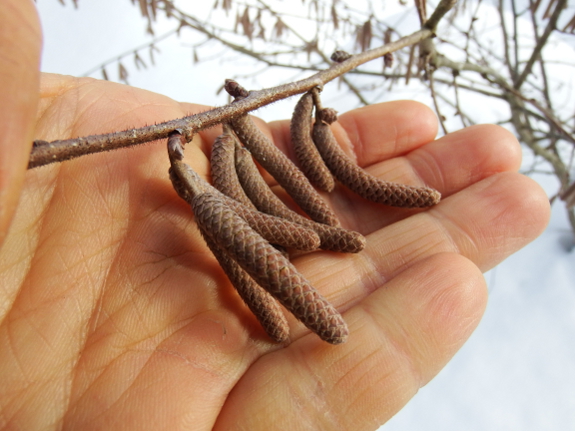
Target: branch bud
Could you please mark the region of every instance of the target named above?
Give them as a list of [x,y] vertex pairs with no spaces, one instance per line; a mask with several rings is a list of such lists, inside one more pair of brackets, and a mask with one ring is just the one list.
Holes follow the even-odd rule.
[[332,108],[323,108],[325,109],[318,110],[316,116],[317,120],[321,122],[323,122],[327,124],[331,124],[337,121],[337,111]]
[[226,78],[224,87],[227,92],[233,97],[236,99],[240,98],[244,98],[248,96],[248,91],[243,87],[236,81],[231,79],[227,79]]
[[331,60],[335,62],[340,63],[352,57],[352,55],[344,51],[340,50],[334,52],[331,56]]

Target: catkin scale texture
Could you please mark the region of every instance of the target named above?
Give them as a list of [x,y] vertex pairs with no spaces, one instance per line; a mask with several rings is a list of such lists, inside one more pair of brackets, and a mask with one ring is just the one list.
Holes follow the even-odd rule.
[[344,153],[335,140],[329,124],[317,119],[313,127],[313,140],[326,164],[337,179],[351,190],[364,198],[374,202],[397,207],[416,208],[428,207],[437,204],[441,197],[440,192],[428,187],[415,187],[381,180],[369,174],[357,165]]
[[264,288],[278,300],[299,320],[322,339],[333,344],[338,344],[346,341],[348,334],[347,326],[339,313],[295,268],[284,256],[259,235],[239,216],[211,194],[203,193],[193,197],[193,209],[198,221],[212,237],[258,284]]
[[216,138],[212,146],[211,159],[210,157],[212,183],[214,187],[226,195],[238,201],[251,208],[255,208],[244,192],[238,179],[235,168],[235,138],[230,134],[224,133]]
[[230,200],[223,201],[242,218],[246,221],[251,228],[257,231],[260,235],[271,243],[285,247],[298,249],[304,251],[311,251],[316,250],[320,247],[321,243],[319,236],[313,229],[282,218],[252,210],[244,206],[240,203]]
[[246,194],[260,211],[300,224],[313,230],[317,233],[321,241],[320,249],[340,252],[357,253],[365,248],[366,240],[362,235],[354,231],[314,222],[290,210],[269,188],[261,176],[248,151],[240,148],[236,153],[236,169],[239,180]]
[[290,131],[293,149],[300,167],[302,171],[312,184],[321,190],[328,192],[334,191],[335,183],[333,176],[327,167],[312,140],[311,132],[312,126],[313,97],[311,93],[305,93],[300,99],[296,105],[290,123]]
[[288,342],[289,338],[289,325],[280,306],[270,294],[260,286],[232,259],[227,254],[213,239],[203,225],[199,225],[201,234],[212,252],[242,299],[251,311],[256,317],[265,331],[272,340],[278,343]]
[[240,140],[258,161],[278,182],[294,200],[313,220],[333,226],[339,225],[337,218],[313,187],[305,176],[255,125],[248,115],[242,115],[232,120],[230,124]]
[[[280,246],[306,251],[313,251],[320,247],[321,241],[317,233],[308,227],[271,215],[259,212],[225,195],[203,180],[188,166],[180,161],[173,161],[174,165],[170,169],[170,178],[175,189],[181,197],[191,205],[193,201],[193,188],[205,192],[210,192],[214,199],[218,200],[224,205],[228,206],[247,222],[249,226],[270,242]],[[174,166],[179,166],[181,178],[174,170]]]

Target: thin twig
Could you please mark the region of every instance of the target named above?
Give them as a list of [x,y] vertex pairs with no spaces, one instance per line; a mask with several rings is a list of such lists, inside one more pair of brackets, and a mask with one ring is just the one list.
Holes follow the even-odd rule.
[[551,32],[556,29],[557,21],[567,2],[567,0],[558,0],[554,12],[550,18],[546,28],[533,51],[531,56],[527,62],[520,76],[515,82],[514,89],[519,89],[525,81],[527,77],[531,72],[531,70],[535,62],[539,57],[543,48],[546,44]]
[[[424,28],[410,35],[380,47],[357,54],[340,63],[334,64],[327,69],[302,80],[258,91],[253,91],[242,101],[183,118],[145,127],[131,129],[124,131],[50,142],[37,141],[32,150],[29,162],[28,169],[51,163],[64,161],[85,155],[127,147],[160,139],[165,139],[173,130],[180,129],[188,142],[195,133],[279,100],[308,91],[313,88],[325,84],[362,64],[404,47],[412,45],[434,35],[435,27],[431,23]],[[442,0],[432,17],[437,20],[446,13],[453,4],[453,0]]]

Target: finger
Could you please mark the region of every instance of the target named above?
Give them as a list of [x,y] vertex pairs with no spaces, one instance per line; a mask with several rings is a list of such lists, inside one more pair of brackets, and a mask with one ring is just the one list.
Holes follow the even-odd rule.
[[0,245],[1,247],[17,203],[29,156],[34,132],[34,123],[38,98],[39,78],[39,67],[41,44],[41,32],[37,14],[31,0],[8,0],[0,3],[0,117],[2,121],[2,132],[0,136],[0,204]]
[[[477,325],[486,303],[486,291],[483,278],[472,263],[458,255],[444,254],[424,260],[400,274],[345,315],[350,325],[352,335],[348,343],[337,347],[323,345],[311,337],[306,337],[291,345],[289,349],[272,353],[261,358],[251,367],[229,396],[224,410],[215,429],[229,429],[232,424],[246,429],[273,428],[273,423],[281,423],[284,429],[375,429],[400,409],[452,356]],[[266,386],[266,391],[256,390]]]
[[[489,176],[502,172],[516,171],[520,167],[521,151],[518,141],[511,133],[500,127],[492,125],[481,125],[467,128],[445,136],[403,156],[377,163],[365,168],[369,173],[385,180],[417,186],[426,185],[439,190],[443,199]],[[344,225],[357,229],[365,234],[402,219],[419,211],[392,208],[370,203],[357,197],[348,191],[340,189],[340,193],[333,196],[332,204],[343,211],[347,207],[353,207],[355,211],[346,213]]]
[[344,149],[350,155],[357,160],[358,165],[366,167],[376,163],[403,155],[435,139],[437,132],[437,117],[430,108],[418,102],[410,101],[397,101],[367,106],[351,111],[341,115],[334,128],[334,134]]
[[439,190],[444,198],[472,184],[497,173],[518,170],[521,162],[521,148],[516,138],[508,131],[498,126],[492,125],[480,125],[469,127],[452,133],[428,144],[404,156],[382,162],[369,167],[368,171],[374,175],[391,181],[420,184],[426,184]]
[[405,269],[435,254],[445,252],[458,253],[469,259],[484,272],[537,237],[544,229],[549,218],[549,205],[545,192],[532,180],[517,173],[502,173],[490,177],[447,198],[435,207],[374,232],[367,237],[367,245],[364,251],[356,255],[337,256],[322,252],[298,258],[296,262],[298,268],[339,310],[348,308]]

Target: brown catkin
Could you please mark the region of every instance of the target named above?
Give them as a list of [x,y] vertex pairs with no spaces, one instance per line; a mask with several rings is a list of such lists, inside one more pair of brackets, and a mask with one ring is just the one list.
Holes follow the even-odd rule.
[[343,151],[336,142],[329,125],[337,118],[335,112],[329,107],[318,112],[317,118],[313,128],[313,140],[328,167],[337,179],[351,190],[364,198],[374,202],[397,207],[417,208],[433,206],[440,201],[441,195],[437,190],[427,187],[418,187],[399,184],[382,180],[370,175],[354,163]]
[[248,151],[243,148],[236,148],[236,168],[239,180],[246,194],[260,211],[297,223],[314,230],[318,235],[321,241],[320,249],[340,252],[357,253],[365,247],[366,242],[365,237],[354,231],[315,222],[304,217],[289,209],[270,189],[261,176]]
[[311,93],[305,93],[300,99],[296,105],[290,123],[290,131],[293,148],[300,167],[302,171],[312,184],[321,190],[328,192],[334,191],[335,183],[333,176],[327,167],[312,140],[311,132],[312,126],[313,97]]
[[337,218],[325,202],[313,187],[305,176],[256,126],[248,115],[242,115],[232,120],[230,124],[240,140],[258,161],[278,182],[294,200],[313,220],[333,226],[339,225]]
[[[234,211],[241,217],[258,233],[271,243],[279,246],[298,249],[304,251],[313,251],[320,247],[321,241],[318,235],[313,229],[291,221],[255,210],[225,195],[203,180],[186,164],[175,159],[169,172],[172,183],[179,196],[192,205],[195,194],[208,192],[216,199]],[[175,172],[175,168],[179,168],[179,174]],[[193,187],[196,191],[191,190]]]
[[227,254],[213,239],[210,234],[206,231],[204,226],[199,225],[200,231],[208,246],[244,302],[256,317],[270,338],[277,343],[283,343],[289,341],[289,324],[280,306],[270,294],[260,286],[232,259]]
[[339,313],[295,268],[284,256],[259,235],[237,214],[209,193],[200,193],[193,198],[193,209],[198,221],[212,237],[251,277],[284,305],[299,320],[322,339],[333,344],[338,344],[346,341],[348,334],[347,326]]
[[313,229],[291,221],[275,216],[252,210],[240,203],[231,199],[227,200],[224,195],[222,202],[248,223],[248,225],[272,244],[304,251],[312,251],[320,248],[321,242],[319,236]]
[[235,138],[229,133],[225,132],[216,138],[213,144],[212,149],[210,163],[211,161],[211,171],[212,183],[214,187],[226,195],[252,208],[255,208],[244,192],[236,174],[234,157],[235,147]]

